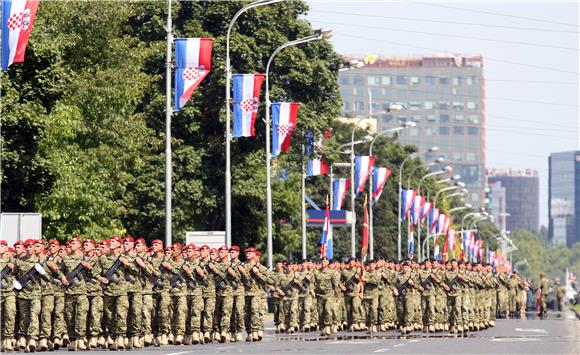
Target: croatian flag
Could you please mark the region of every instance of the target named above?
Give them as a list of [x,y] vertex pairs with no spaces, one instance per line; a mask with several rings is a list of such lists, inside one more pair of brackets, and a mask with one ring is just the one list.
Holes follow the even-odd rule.
[[488,264],[494,266],[495,262],[495,252],[493,251],[488,251]]
[[190,98],[192,94],[197,87],[209,73],[211,68],[212,42],[212,38],[179,38],[175,40],[175,63],[176,67],[175,76],[175,97],[174,110],[179,112]]
[[1,29],[2,43],[1,53],[2,55],[2,70],[6,71],[11,64],[20,62],[24,62],[24,57],[26,48],[30,34],[33,28],[35,17],[39,4],[39,0],[2,0],[2,25]]
[[307,166],[307,176],[314,176],[318,175],[325,174],[325,175],[329,173],[329,169],[328,162],[324,159],[320,158],[322,159],[315,159],[308,161]]
[[448,253],[451,257],[451,259],[454,259],[455,257],[455,244],[456,234],[455,230],[450,230],[447,232],[448,246]]
[[439,261],[441,261],[440,247],[439,244],[439,238],[436,238],[436,243],[434,249],[434,258]]
[[373,168],[373,191],[372,202],[374,203],[378,202],[383,190],[384,186],[388,179],[392,171],[392,168]]
[[272,126],[272,157],[276,157],[282,152],[286,152],[289,148],[293,132],[296,126],[297,115],[300,104],[298,103],[272,103],[272,119],[273,117]]
[[414,239],[413,234],[415,234],[411,231],[408,235],[408,259],[411,260],[414,258]]
[[413,204],[411,210],[411,220],[413,224],[417,224],[419,221],[419,216],[425,202],[425,198],[421,196],[417,195],[416,195],[414,199]]
[[333,180],[333,210],[341,210],[347,195],[350,184],[350,179],[341,178]]
[[332,227],[330,221],[330,214],[329,209],[328,198],[327,196],[326,205],[325,216],[322,234],[320,243],[321,245],[321,258],[325,257],[329,259],[333,257],[332,236]]
[[260,93],[262,84],[265,77],[264,74],[233,74],[234,106],[234,122],[233,137],[251,137],[255,136],[254,124],[256,119],[259,103]]
[[430,214],[432,207],[431,203],[425,201],[422,208],[420,218],[420,223],[423,224],[423,223],[429,214]]
[[402,196],[401,203],[402,201],[401,212],[400,210],[401,215],[400,218],[404,221],[410,210],[414,200],[416,193],[416,191],[409,189],[403,189],[402,192]]
[[436,208],[432,208],[429,215],[429,231],[432,235],[433,234],[437,233],[437,226],[439,218],[440,213],[438,209]]
[[357,197],[360,192],[364,191],[365,184],[368,177],[372,170],[375,159],[375,157],[371,156],[356,156],[355,159],[355,187]]

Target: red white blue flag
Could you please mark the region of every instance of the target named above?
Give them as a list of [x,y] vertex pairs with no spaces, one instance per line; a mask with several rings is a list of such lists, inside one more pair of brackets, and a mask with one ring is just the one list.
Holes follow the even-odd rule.
[[355,159],[355,185],[356,195],[357,195],[364,190],[365,184],[370,174],[374,164],[375,158],[374,156],[356,156]]
[[212,38],[179,38],[175,40],[175,63],[176,67],[175,74],[175,97],[174,110],[179,112],[191,97],[193,92],[209,73],[211,69],[212,49]]
[[400,210],[401,215],[400,217],[403,222],[407,216],[408,215],[414,200],[416,193],[416,191],[409,189],[403,189],[402,192],[402,197],[401,201],[402,203],[401,208],[401,212]]
[[419,222],[420,212],[422,211],[424,203],[425,203],[425,198],[421,196],[417,195],[415,195],[412,206],[411,211],[411,218],[412,224],[416,224]]
[[258,110],[261,87],[265,77],[264,74],[233,74],[233,91],[234,116],[233,137],[251,137],[255,136],[254,126]]
[[333,210],[341,210],[345,200],[348,193],[348,189],[350,185],[350,179],[342,178],[333,180]]
[[393,169],[387,168],[373,168],[373,190],[372,203],[377,203],[383,191],[384,186],[388,179]]
[[321,158],[322,159],[315,159],[308,161],[307,166],[307,176],[314,176],[324,174],[328,174],[329,172],[329,167],[328,163],[325,159]]
[[24,61],[25,52],[30,34],[33,28],[35,17],[39,4],[39,0],[2,0],[2,25],[1,29],[2,43],[1,53],[2,55],[2,70],[6,71],[11,64]]
[[272,125],[273,123],[272,132],[272,156],[276,158],[281,152],[286,152],[289,148],[293,132],[296,126],[297,115],[300,104],[298,103],[272,103]]
[[432,204],[429,202],[424,201],[423,208],[422,207],[420,218],[420,223],[422,224],[430,213],[432,209]]
[[325,216],[320,245],[321,243],[321,258],[324,257],[330,259],[333,257],[332,234],[332,227],[330,221],[330,214],[328,201],[328,197],[327,195],[326,204]]
[[437,233],[437,226],[439,218],[440,213],[438,209],[436,208],[432,208],[430,213],[429,216],[429,233],[433,234]]

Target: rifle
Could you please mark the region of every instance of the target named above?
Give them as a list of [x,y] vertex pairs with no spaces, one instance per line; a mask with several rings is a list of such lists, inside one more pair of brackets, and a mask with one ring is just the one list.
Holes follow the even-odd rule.
[[215,284],[216,288],[217,291],[221,291],[225,289],[228,285],[227,280],[218,275],[210,268],[209,267],[210,263],[214,263],[210,260],[205,266],[206,269],[208,273],[210,273],[208,272],[214,273]]
[[65,288],[67,288],[74,284],[77,287],[81,286],[80,285],[80,281],[78,280],[78,276],[86,270],[85,266],[81,263],[79,263],[73,270],[66,275],[66,280],[67,278],[68,284],[66,285],[61,285]]
[[4,285],[4,281],[12,271],[13,270],[9,268],[7,264],[2,270],[0,273],[0,289],[6,289],[6,286]]
[[358,282],[357,277],[358,276],[356,272],[355,273],[355,274],[344,283],[345,287],[349,290],[351,290],[356,284]]
[[173,275],[169,280],[170,284],[172,288],[180,288],[182,287],[181,282],[186,282],[186,285],[188,289],[194,289],[195,287],[195,283],[189,278],[184,269],[182,265],[177,275]]
[[432,285],[431,279],[432,280],[433,278],[431,273],[426,280],[421,284],[421,287],[425,290],[429,290],[430,286],[431,285]]
[[305,275],[303,279],[301,281],[301,285],[300,289],[301,293],[306,293],[308,290],[311,283],[311,279],[308,278],[308,275]]
[[45,275],[46,272],[42,265],[38,263],[34,263],[36,264],[29,270],[18,280],[13,282],[13,286],[17,291],[21,291],[25,288],[31,291],[35,288],[28,283],[31,281],[37,282],[35,277],[37,274],[41,275]]
[[294,279],[292,279],[286,286],[282,287],[282,291],[286,296],[290,296],[294,287]]
[[459,274],[456,276],[455,276],[453,280],[448,284],[447,285],[449,288],[450,289],[454,288],[452,287],[454,286],[460,282],[459,278]]
[[407,287],[408,287],[408,284],[411,279],[410,276],[403,284],[396,286],[396,288],[398,292],[399,295],[404,295],[405,292]]
[[106,271],[104,277],[110,282],[101,286],[104,291],[106,289],[108,284],[112,282],[114,283],[118,283],[119,281],[115,274],[120,268],[122,264],[120,260],[120,255],[116,260],[114,264]]

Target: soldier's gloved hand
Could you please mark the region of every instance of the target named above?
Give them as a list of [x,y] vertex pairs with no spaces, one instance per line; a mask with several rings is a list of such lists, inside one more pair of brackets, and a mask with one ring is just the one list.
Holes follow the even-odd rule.
[[[166,269],[171,270],[173,269],[172,265],[168,262],[163,262],[162,264]],[[211,265],[210,263],[210,269],[211,267],[212,263]]]
[[197,273],[201,276],[205,276],[204,275],[203,269],[199,266],[196,266],[195,269]]
[[[46,264],[52,271],[56,271],[58,268],[56,264],[52,261],[48,260]],[[13,268],[11,267],[10,267],[11,269]],[[10,265],[9,263],[8,265]]]
[[119,260],[122,263],[127,266],[130,264],[129,260],[123,257],[120,257]]
[[141,258],[136,258],[136,260],[135,258],[136,262],[140,267],[145,268],[146,268],[146,266],[144,262]]
[[414,284],[413,280],[410,280],[408,281],[409,285],[413,286]]
[[443,286],[446,291],[449,291],[450,290],[449,286],[444,284]]
[[393,294],[396,296],[400,295],[399,294],[398,290],[395,288],[393,288]]
[[66,286],[70,285],[69,284],[68,280],[67,280],[66,276],[62,275],[60,279],[62,283]]
[[92,265],[86,261],[85,262],[84,260],[80,262],[87,270],[91,270],[92,269]]
[[7,263],[7,266],[12,270],[14,269],[15,265],[14,263]]
[[189,274],[190,272],[190,268],[186,265],[184,265],[182,266],[184,271]]
[[109,280],[105,277],[103,277],[99,276],[98,279],[101,283],[106,284],[110,283],[109,282]]

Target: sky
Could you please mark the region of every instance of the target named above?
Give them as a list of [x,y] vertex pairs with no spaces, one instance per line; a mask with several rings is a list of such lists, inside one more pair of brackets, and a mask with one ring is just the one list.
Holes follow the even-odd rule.
[[537,169],[540,177],[540,225],[548,225],[548,157],[550,153],[580,149],[580,70],[579,1],[436,1],[345,1],[309,0],[310,12],[306,17],[314,27],[331,27],[334,35],[330,40],[339,54],[420,55],[447,52],[469,55],[482,54],[486,83],[487,149],[487,168]]

